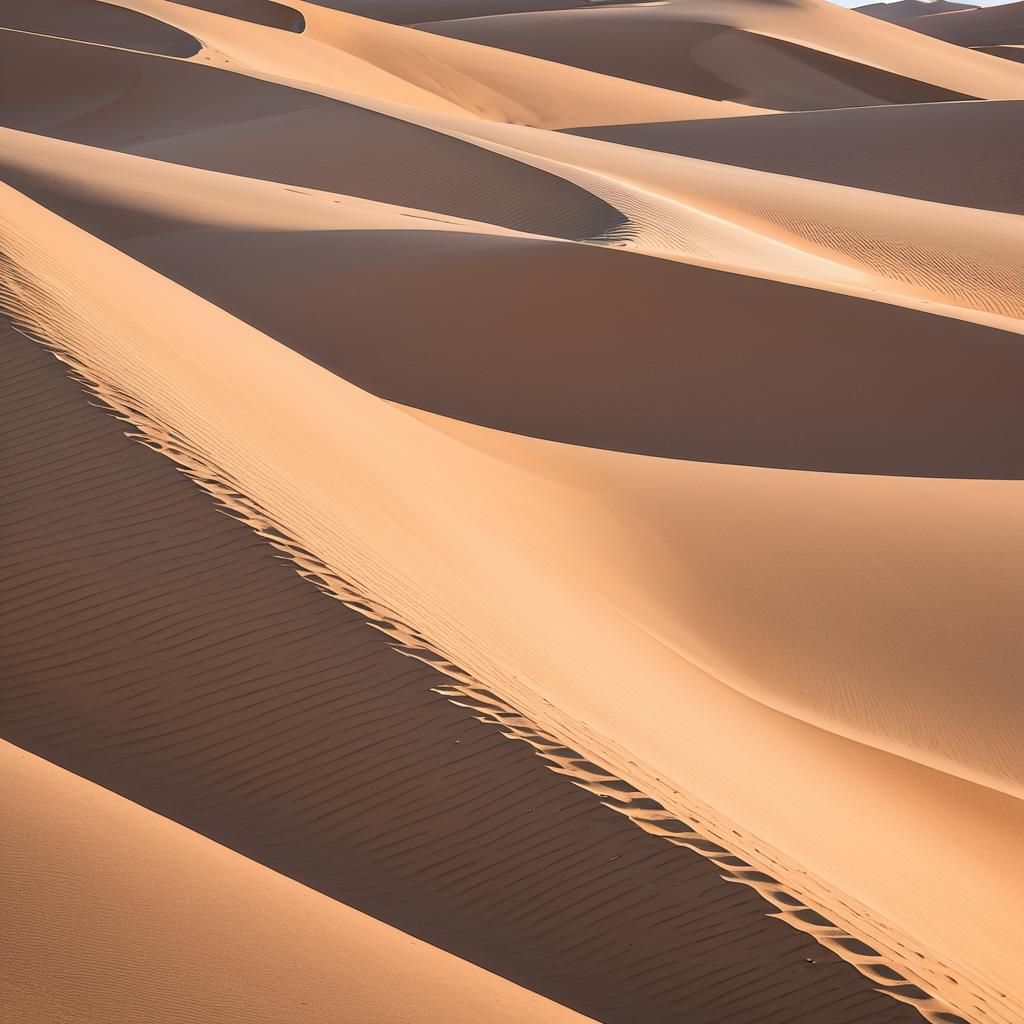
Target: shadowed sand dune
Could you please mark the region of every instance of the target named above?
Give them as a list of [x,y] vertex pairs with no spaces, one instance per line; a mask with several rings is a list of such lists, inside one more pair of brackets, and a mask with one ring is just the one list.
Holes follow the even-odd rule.
[[304,19],[306,27],[283,48],[278,30],[175,4],[166,0],[121,0],[125,6],[162,18],[203,40],[206,48],[200,59],[223,68],[289,84],[298,82],[328,96],[340,91],[476,119],[528,124],[553,129],[590,124],[744,114],[747,108],[610,77],[579,68],[372,20],[299,0],[291,0]]
[[5,881],[0,893],[7,949],[0,984],[0,1005],[12,1020],[123,1024],[130,1021],[202,1024],[243,1020],[268,1024],[294,1019],[325,1023],[338,1021],[339,1006],[351,1019],[405,1022],[472,1022],[499,1017],[510,1022],[583,1022],[581,1017],[307,889],[7,743],[0,743],[0,807],[4,823],[0,844]]
[[1019,1024],[1024,1019],[1022,634],[1024,234],[1019,63],[978,49],[1012,50],[1014,13],[907,2],[871,18],[818,0],[675,0],[647,5],[564,0],[80,0],[0,1],[0,613],[0,866],[8,968],[0,981],[0,1018],[35,1024],[199,1021],[598,1022],[610,1024]]
[[534,13],[427,23],[419,27],[434,33],[514,51],[668,89],[762,107],[795,110],[891,103],[910,103],[965,99],[970,96],[938,87],[796,43],[709,21],[687,21],[674,6],[616,7]]
[[572,9],[590,6],[595,0],[320,0],[321,6],[348,11],[358,15],[396,24],[413,25],[417,23],[461,18],[466,19],[494,15],[553,10]]
[[[201,66],[152,60],[141,55],[76,46],[70,43],[0,34],[0,46],[7,45],[9,73],[27,77],[43,73],[50,60],[62,59],[69,83],[46,95],[38,107],[18,108],[2,116],[11,127],[104,147],[124,149],[168,161],[410,206],[531,231],[579,237],[601,234],[626,221],[617,210],[585,190],[552,175],[422,127],[374,111]],[[287,147],[266,145],[267,134],[290,140]]]
[[[9,181],[81,226],[355,384],[390,400],[517,433],[620,451],[746,465],[925,476],[1023,477],[1024,470],[1018,376],[1023,368],[1017,334],[846,295],[598,247],[586,247],[438,223],[410,211],[405,219],[349,221],[346,207],[326,196],[305,196],[326,211],[305,221],[275,219],[302,216],[304,198],[248,182],[248,192],[228,179],[157,165],[147,173],[136,159],[86,150],[67,160],[63,147],[9,134]],[[235,212],[210,225],[210,213],[232,193],[241,204]],[[113,201],[96,194],[103,181],[118,190]],[[80,169],[58,180],[54,161]],[[450,281],[458,281],[461,300],[453,313]],[[132,197],[132,180],[146,180],[149,186]],[[544,340],[551,330],[562,340],[556,349]],[[818,324],[820,334],[800,331],[806,322]],[[396,287],[404,297],[400,304],[387,299]],[[627,352],[620,345],[623,336],[635,338]],[[152,198],[159,183],[165,206]]]
[[[618,807],[647,830],[716,857],[737,877],[887,990],[918,1003],[931,1021],[963,1019],[967,1004],[982,1007],[985,1020],[1012,1022],[1017,931],[1006,918],[1020,885],[1010,853],[1022,826],[1015,793],[1024,774],[1015,750],[1012,690],[1004,686],[1015,648],[1000,623],[1014,604],[1013,482],[929,481],[757,470],[650,459],[499,436],[512,447],[482,445],[451,420],[439,430],[352,387],[132,260],[8,191],[4,229],[10,306],[60,349],[144,435],[299,566],[303,574],[389,630],[408,653],[439,665],[455,681],[442,688],[470,707],[493,706],[496,692],[519,709],[497,717],[520,737],[577,762],[570,774],[599,793],[633,792],[639,811]],[[922,687],[955,690],[966,652],[984,653],[988,666],[975,685],[980,700],[958,710],[920,697]],[[703,600],[692,582],[721,575],[727,606]],[[782,590],[763,592],[741,583],[751,565]],[[111,309],[105,281],[121,280],[133,302]],[[972,508],[970,540],[951,559],[947,531],[960,535]],[[861,642],[881,612],[887,644]],[[644,818],[660,805],[684,835]],[[738,622],[727,607],[745,593],[756,598]],[[852,832],[828,807],[849,807],[861,826]],[[863,573],[883,550],[891,570]],[[794,560],[794,541],[820,538]],[[922,642],[942,622],[943,644]],[[920,896],[940,889],[948,894],[941,905]],[[914,715],[890,715],[893,706],[918,706]],[[147,325],[143,311],[154,308],[164,315]],[[814,911],[809,922],[787,908]]]
[[305,27],[305,20],[300,12],[288,3],[275,0],[175,0],[185,6],[231,17],[246,22],[300,33]]
[[1024,43],[1024,2],[1015,2],[970,10],[956,11],[925,17],[919,16],[899,20],[901,26],[934,38],[963,46],[976,47]]
[[195,38],[157,19],[99,0],[32,0],[31,4],[17,0],[0,0],[0,27],[61,37],[175,57],[190,57],[199,52],[201,45]]
[[1024,192],[1019,185],[1024,173],[1024,136],[1017,130],[1024,119],[1024,101],[993,102],[898,105],[766,116],[752,119],[600,127],[574,130],[576,134],[642,148],[936,202],[1020,214],[1024,213]]
[[953,51],[907,36],[895,27],[835,7],[823,0],[714,0],[678,0],[662,4],[528,13],[423,24],[427,31],[512,49],[617,76],[714,98],[791,110],[972,98],[1021,98],[1021,82],[1016,74],[975,54]]
[[[10,331],[3,337],[5,474],[29,498],[8,509],[4,525],[11,611],[6,617],[4,661],[9,673],[0,698],[0,722],[8,739],[362,911],[603,1021],[790,1022],[911,1021],[917,1013],[871,991],[870,983],[813,940],[766,916],[767,907],[752,890],[720,880],[708,860],[641,831],[546,767],[524,744],[514,744],[431,691],[445,677],[393,651],[363,620],[301,579],[244,526],[224,516],[162,457],[125,438],[114,418],[94,407],[47,352]],[[26,564],[19,553],[34,548],[33,536],[48,537],[44,556]]]
[[984,52],[994,56],[1018,62],[1024,61],[1024,45],[1010,44],[1006,45],[973,47],[980,52]]
[[856,11],[884,21],[895,22],[918,16],[926,16],[956,11],[977,9],[977,5],[957,3],[950,0],[891,0],[891,2],[872,3],[854,8]]

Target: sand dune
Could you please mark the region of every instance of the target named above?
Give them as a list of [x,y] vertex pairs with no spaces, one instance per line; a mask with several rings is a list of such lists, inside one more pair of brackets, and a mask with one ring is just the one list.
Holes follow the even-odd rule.
[[884,21],[899,22],[912,17],[933,15],[958,11],[979,9],[976,5],[957,3],[946,0],[891,0],[891,2],[873,3],[854,8],[856,11]]
[[0,504],[0,759],[10,965],[0,986],[0,1017],[31,1021],[597,1020],[610,1024],[1019,1024],[1024,1017],[1021,845],[1024,840],[1020,609],[1024,600],[1020,356],[1024,303],[1019,64],[975,48],[1011,49],[1013,13],[904,2],[868,17],[815,0],[696,0],[620,5],[511,0],[185,0],[0,4],[0,427],[6,496]]
[[[512,744],[432,691],[446,677],[391,650],[359,614],[320,594],[282,563],[246,527],[225,517],[166,460],[123,437],[115,420],[93,406],[44,351],[10,334],[2,341],[9,392],[3,402],[9,472],[32,483],[37,500],[13,508],[3,526],[12,556],[39,536],[50,537],[46,557],[19,575],[4,658],[14,677],[0,698],[5,734],[17,743],[335,898],[551,997],[608,1021],[718,1020],[854,1022],[872,1008],[884,1020],[909,1020],[836,956],[776,920],[754,891],[723,882],[702,856],[647,834],[546,768],[523,744]],[[40,658],[38,640],[58,623],[65,641]],[[76,580],[67,603],[53,593],[54,580],[67,573]],[[68,688],[63,665],[76,660],[75,686]]]
[[[0,743],[4,829],[0,845],[7,882],[1,896],[9,953],[0,987],[0,1005],[17,1020],[206,1022],[241,1020],[275,1023],[299,1013],[305,1021],[336,1021],[340,1005],[355,1019],[404,1021],[476,1021],[497,1014],[510,1021],[583,1021],[577,1015],[319,895],[104,790],[5,743]],[[56,974],[46,968],[51,961],[62,965]]]
[[900,25],[934,38],[970,47],[1024,43],[1024,3],[1016,2],[992,7],[944,13],[941,17],[924,17],[918,16],[901,20]]
[[936,202],[1019,214],[1024,213],[1024,195],[1018,185],[1024,172],[1024,142],[1016,130],[1024,113],[1020,100],[982,103],[943,103],[885,106],[767,116],[755,119],[602,127],[576,130],[581,135],[653,150]]
[[623,81],[518,54],[431,36],[403,26],[390,25],[297,0],[292,3],[306,21],[303,31],[282,48],[279,30],[160,0],[125,0],[125,6],[168,20],[184,31],[199,34],[205,43],[204,60],[231,69],[241,66],[275,81],[298,82],[322,91],[343,90],[432,110],[552,128],[636,120],[642,111],[649,120],[743,114],[744,108]]
[[786,0],[776,4],[751,0],[678,0],[663,4],[541,12],[422,24],[430,32],[518,51],[620,77],[716,99],[789,110],[976,98],[1019,98],[1024,94],[1018,74],[974,54],[957,53],[909,38],[893,28],[830,5],[824,0]]
[[247,22],[274,28],[297,32],[303,31],[305,27],[305,20],[302,15],[292,4],[275,0],[175,0],[180,4]]
[[0,27],[114,46],[173,57],[190,57],[199,52],[201,45],[198,40],[161,20],[98,0],[34,0],[30,5],[15,0],[1,0],[0,5]]
[[[426,22],[462,18],[472,18],[503,14],[580,8],[588,6],[596,0],[318,0],[320,6],[333,9],[338,9],[385,22],[408,25]],[[644,2],[644,0],[624,0],[624,2]]]
[[[392,622],[416,622],[466,679],[487,679],[528,717],[570,741],[588,763],[603,764],[713,837],[733,835],[746,862],[758,864],[773,893],[781,886],[863,938],[887,960],[862,965],[875,980],[895,977],[894,989],[943,997],[968,992],[993,1020],[1003,1019],[994,986],[1006,992],[1016,952],[1005,896],[1015,874],[994,852],[1012,849],[1017,800],[856,743],[847,748],[826,739],[854,726],[832,718],[828,732],[771,711],[706,676],[654,639],[666,620],[658,613],[656,576],[636,578],[638,564],[667,567],[668,535],[659,541],[642,503],[604,515],[587,496],[569,497],[575,469],[558,485],[477,457],[464,441],[416,428],[414,422],[260,337],[119,254],[53,220],[33,215],[11,195],[7,208],[22,212],[6,247],[19,259],[18,296],[38,295],[30,308],[74,342],[75,359],[89,358],[93,380],[115,373],[100,393],[128,415],[248,519],[311,568],[317,579],[364,606],[342,580],[359,578]],[[113,272],[126,281],[142,310],[157,302],[167,315],[157,329],[111,320],[81,278],[107,280]],[[979,719],[972,742],[937,756],[918,747],[915,755],[978,779],[1011,763],[976,760],[986,748],[1007,756],[1006,746],[989,747],[987,719]],[[913,888],[892,864],[906,857],[922,827],[932,836],[971,823],[956,851],[935,842]],[[33,240],[55,234],[76,271],[47,272],[49,298],[42,300]],[[802,810],[824,801],[873,809],[857,837]],[[763,804],[749,789],[748,755],[759,763],[763,783],[791,794],[791,802]],[[649,715],[658,706],[707,725],[681,748],[665,714]],[[953,908],[921,902],[918,893],[959,880]],[[741,723],[745,758],[720,742],[723,722]],[[289,452],[269,476],[250,451],[272,452]],[[288,437],[309,436],[313,422],[326,447],[309,452]],[[223,445],[210,413],[236,423],[229,445]],[[695,803],[655,777],[683,781],[702,795]],[[906,739],[875,734],[872,743],[908,751]],[[929,945],[956,957],[956,986],[945,980],[952,966]],[[744,839],[737,820],[756,821],[757,840]],[[833,883],[842,878],[843,897],[813,878],[822,872]],[[181,350],[186,337],[202,345],[202,360]],[[117,354],[130,336],[137,358],[129,363]],[[74,318],[83,301],[91,311],[91,327]],[[654,769],[617,752],[622,741]],[[917,808],[912,828],[903,816],[907,799]],[[964,930],[965,900],[978,927]],[[627,693],[614,684],[626,674],[634,681]],[[875,827],[890,837],[884,846],[872,840]],[[888,923],[866,907],[886,905]],[[597,593],[616,593],[614,611]],[[832,949],[851,955],[839,939],[828,939]],[[627,537],[651,538],[641,551]],[[161,433],[169,415],[176,424],[173,434]],[[248,385],[239,392],[238,375],[244,365]],[[569,601],[562,581],[576,578]],[[177,387],[187,365],[190,387]],[[802,867],[787,866],[798,849]],[[613,560],[592,558],[603,549]]]
[[[381,397],[499,429],[607,449],[698,460],[831,471],[1016,478],[1024,475],[1019,416],[1016,337],[1003,331],[845,295],[607,249],[569,245],[383,206],[276,187],[8,133],[6,172],[10,181],[64,216],[334,372]],[[454,277],[465,295],[454,321],[448,282]],[[797,322],[818,322],[827,341],[801,335]],[[564,344],[553,352],[541,341],[545,329],[557,331]],[[341,321],[360,336],[357,345],[338,335]],[[632,331],[637,339],[624,359],[619,339]],[[386,301],[395,286],[405,297],[400,306]],[[529,304],[509,301],[509,295],[530,295]],[[724,379],[732,381],[727,401],[720,394]]]

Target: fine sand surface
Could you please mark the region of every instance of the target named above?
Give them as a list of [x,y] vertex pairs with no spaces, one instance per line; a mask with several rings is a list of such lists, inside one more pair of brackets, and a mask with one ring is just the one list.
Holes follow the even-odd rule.
[[873,3],[853,8],[859,12],[887,22],[899,22],[913,17],[934,15],[951,12],[978,9],[978,5],[957,3],[950,0],[891,0],[887,2]]
[[1024,837],[1022,343],[1024,331],[1024,66],[994,51],[1018,46],[1013,10],[913,0],[855,13],[818,0],[698,0],[612,5],[553,0],[286,0],[0,2],[0,454],[7,493],[0,505],[0,764],[2,909],[10,968],[0,982],[0,1018],[23,1021],[599,1021],[611,1024],[1019,1024],[1024,1018],[1024,887],[1017,855]]
[[0,843],[5,882],[0,895],[7,945],[0,999],[9,1020],[99,1022],[248,1020],[270,1024],[300,1016],[303,1021],[337,1021],[340,1006],[348,1019],[405,1022],[471,1022],[496,1018],[513,1022],[582,1022],[584,1018],[326,898],[165,819],[7,743],[0,743],[0,768],[5,782],[0,794],[4,828]]
[[[8,630],[7,664],[26,685],[4,691],[0,713],[9,739],[291,877],[567,1005],[609,1021],[732,1020],[857,1022],[870,1007],[881,1021],[912,1019],[834,954],[766,914],[771,908],[750,889],[724,883],[706,858],[647,834],[546,769],[540,759],[430,691],[445,681],[434,669],[396,654],[360,615],[321,595],[285,565],[248,528],[225,517],[166,460],[125,438],[112,418],[90,404],[49,355],[17,334],[5,336],[4,436],[9,439],[9,471],[33,493],[2,525],[12,553],[33,544],[33,534],[51,538],[46,557],[20,576]],[[65,639],[40,658],[39,638],[57,628]],[[77,581],[61,599],[52,586],[65,573]],[[65,665],[75,658],[75,685],[68,686]],[[75,511],[50,498],[57,488]]]
[[925,200],[1024,215],[1024,191],[1018,186],[1024,174],[1024,135],[1018,130],[1024,119],[1024,101],[966,102],[876,106],[767,116],[742,121],[730,119],[597,127],[576,130],[577,134],[651,150]]
[[1017,2],[991,7],[949,11],[941,15],[925,16],[919,13],[899,20],[901,26],[934,38],[967,47],[990,47],[1006,44],[1024,44],[1024,2]]
[[523,13],[425,23],[422,27],[429,32],[516,51],[668,89],[757,106],[790,110],[979,98],[1021,98],[1019,74],[979,55],[940,47],[876,20],[869,20],[817,0],[671,0],[662,3]]

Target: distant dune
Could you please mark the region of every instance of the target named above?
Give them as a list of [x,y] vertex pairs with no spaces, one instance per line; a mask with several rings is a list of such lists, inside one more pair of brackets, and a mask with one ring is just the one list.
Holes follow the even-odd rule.
[[986,7],[942,3],[938,0],[933,4],[925,0],[903,0],[903,2],[881,4],[858,8],[860,12],[892,22],[900,26],[931,37],[972,49],[979,52],[1012,60],[1021,60],[1019,49],[1024,43],[1024,3],[1016,2]]
[[0,0],[0,429],[6,497],[0,504],[0,768],[2,907],[9,966],[0,980],[0,1018],[38,1024],[290,1022],[712,1024],[1013,1024],[1024,1021],[1022,630],[1024,599],[1024,154],[1018,8],[907,0],[848,11],[819,0],[674,0],[658,4],[496,0]]

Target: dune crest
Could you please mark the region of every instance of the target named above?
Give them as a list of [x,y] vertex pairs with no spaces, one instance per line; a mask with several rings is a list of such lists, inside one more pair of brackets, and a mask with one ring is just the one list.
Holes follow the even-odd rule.
[[11,829],[0,843],[15,970],[0,985],[0,1016],[32,1021],[317,1019],[598,1021],[623,1024],[1019,1024],[1023,1017],[1024,706],[1021,702],[1024,259],[1020,64],[980,50],[1014,47],[1013,12],[913,0],[862,13],[811,0],[583,4],[572,0],[184,0],[0,3],[0,410],[8,498],[1,504],[0,765]]

